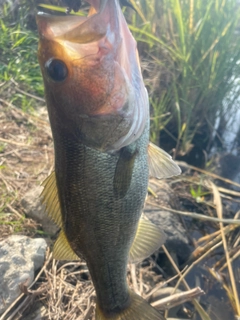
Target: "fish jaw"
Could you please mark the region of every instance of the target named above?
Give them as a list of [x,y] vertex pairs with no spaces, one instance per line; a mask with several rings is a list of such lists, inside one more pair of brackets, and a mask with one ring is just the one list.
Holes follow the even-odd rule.
[[[149,116],[148,96],[142,80],[136,43],[129,30],[119,4],[119,0],[88,0],[92,6],[88,17],[72,16],[51,16],[38,13],[37,20],[40,38],[38,56],[44,80],[46,97],[50,115],[57,114],[58,122],[67,127],[77,127],[80,132],[84,119],[94,118],[95,123],[98,118],[100,126],[102,120],[110,119],[116,115],[119,119],[119,124],[123,127],[118,133],[115,126],[111,126],[111,120],[107,128],[103,127],[103,135],[106,140],[98,147],[104,151],[115,151],[135,141],[141,136]],[[68,76],[61,81],[54,81],[49,74],[47,67],[52,60],[63,61]],[[111,143],[107,140],[110,135],[112,136]],[[52,126],[54,121],[49,116]],[[84,131],[81,136],[87,136]],[[90,136],[87,141],[94,139]],[[94,147],[98,148],[96,141]]]

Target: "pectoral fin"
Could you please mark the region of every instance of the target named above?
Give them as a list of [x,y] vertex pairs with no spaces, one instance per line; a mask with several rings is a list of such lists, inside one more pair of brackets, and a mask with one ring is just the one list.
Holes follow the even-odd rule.
[[173,161],[171,156],[163,150],[158,147],[152,143],[150,142],[148,147],[149,163],[149,174],[150,176],[158,179],[167,178],[181,174],[181,170],[177,164]]
[[132,175],[134,166],[134,162],[137,154],[136,148],[124,147],[120,150],[120,154],[115,171],[114,179],[113,183],[114,191],[115,196],[121,199],[125,196],[131,183]]
[[44,187],[40,197],[42,198],[42,203],[45,204],[46,208],[47,215],[60,227],[62,227],[62,220],[59,201],[57,188],[55,172],[53,171],[45,180],[42,184]]
[[53,258],[57,259],[58,260],[78,260],[80,259],[75,253],[70,246],[68,241],[63,231],[61,231],[54,245],[53,250]]
[[148,220],[141,218],[139,222],[138,227],[134,241],[130,250],[129,257],[129,262],[132,263],[136,263],[142,261],[148,257],[152,254],[165,242],[166,238],[164,232],[160,230],[160,228],[155,225]]

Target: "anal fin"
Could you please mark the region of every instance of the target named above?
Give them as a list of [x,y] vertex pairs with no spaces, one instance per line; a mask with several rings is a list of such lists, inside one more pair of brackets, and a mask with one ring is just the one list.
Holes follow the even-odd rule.
[[165,242],[166,238],[166,236],[162,230],[154,224],[149,221],[142,218],[139,221],[138,228],[135,237],[134,241],[130,250],[129,257],[129,262],[132,263],[136,263],[142,261],[148,257],[152,254]]
[[149,174],[150,176],[158,179],[167,178],[181,174],[181,170],[179,167],[168,153],[161,149],[157,146],[150,142],[148,147],[149,165]]
[[63,230],[62,229],[54,245],[53,250],[53,258],[57,259],[58,260],[78,260],[80,259],[75,253],[72,249],[65,235]]

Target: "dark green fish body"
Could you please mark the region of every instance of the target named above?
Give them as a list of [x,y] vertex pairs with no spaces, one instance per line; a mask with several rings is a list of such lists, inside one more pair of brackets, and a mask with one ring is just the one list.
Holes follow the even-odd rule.
[[148,175],[147,147],[149,142],[148,135],[148,125],[144,132],[134,144],[137,153],[135,157],[134,166],[132,173],[131,182],[125,197],[121,198],[115,192],[113,183],[118,162],[121,152],[116,152],[112,154],[104,153],[81,144],[76,138],[62,132],[54,133],[54,140],[56,145],[55,152],[56,159],[55,164],[55,170],[65,234],[72,248],[77,255],[83,257],[87,262],[96,291],[99,303],[106,311],[118,309],[129,301],[129,292],[126,280],[126,270],[130,248],[134,239],[147,191]]
[[156,177],[167,177],[181,173],[179,169],[169,156],[157,147],[149,143],[149,113],[148,96],[143,81],[135,42],[128,28],[120,7],[119,0],[87,0],[92,5],[88,17],[70,16],[62,17],[39,14],[37,20],[40,36],[38,56],[43,76],[49,117],[53,135],[55,154],[55,171],[46,179],[42,196],[48,213],[61,229],[59,236],[54,246],[53,252],[55,259],[75,260],[81,257],[86,260],[96,292],[97,299],[96,320],[151,320],[164,319],[159,313],[140,297],[128,289],[126,278],[128,262],[141,261],[157,250],[164,241],[165,237],[157,227],[141,216],[147,190],[149,171]]

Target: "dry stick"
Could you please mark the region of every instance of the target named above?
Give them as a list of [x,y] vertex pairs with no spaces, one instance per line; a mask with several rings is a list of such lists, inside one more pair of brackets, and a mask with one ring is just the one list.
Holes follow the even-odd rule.
[[216,281],[220,282],[223,288],[226,292],[232,306],[235,311],[235,298],[232,291],[232,288],[228,286],[224,278],[214,269],[209,268],[208,270],[211,275],[216,279]]
[[222,245],[222,241],[220,241],[220,242],[211,247],[208,251],[203,254],[202,255],[201,257],[193,262],[192,263],[187,269],[180,277],[175,287],[175,291],[177,289],[182,281],[194,266],[196,265],[202,260],[210,253]]
[[198,244],[202,242],[208,241],[212,241],[209,239],[214,238],[220,234],[220,230],[218,230],[210,234],[208,234],[205,236],[203,236],[196,241],[197,244],[198,242]]
[[[195,300],[194,298],[193,303],[195,307],[202,319],[203,320],[211,320],[207,313],[205,311],[196,299]],[[171,256],[165,246],[163,244],[162,248],[170,261],[172,264],[175,270],[180,277],[181,277],[181,273]],[[191,290],[187,283],[185,279],[182,280],[182,281],[187,290]]]
[[92,313],[94,309],[94,306],[92,305],[91,304],[87,311],[85,315],[83,320],[89,320],[89,318]]
[[29,144],[19,143],[15,141],[2,138],[0,138],[0,141],[3,142],[4,142],[15,145],[28,148],[30,147],[33,148],[39,148],[39,146],[34,146]]
[[53,293],[54,301],[56,301],[56,292],[57,286],[56,281],[56,277],[57,263],[55,259],[53,259],[52,268],[53,284]]
[[130,267],[131,276],[134,290],[137,294],[139,294],[139,290],[137,282],[136,273],[136,266],[135,264],[131,264]]
[[240,184],[238,184],[238,183],[228,179],[222,178],[224,177],[218,176],[218,175],[207,171],[196,167],[194,166],[188,165],[187,163],[179,161],[175,161],[178,165],[189,168],[190,169],[197,171],[212,177],[216,179],[221,180],[225,182],[236,186],[240,188]]
[[[213,247],[213,246],[219,242],[222,238],[221,234],[220,234],[213,239],[207,242],[204,247],[197,247],[191,254],[188,260],[184,265],[187,264],[189,264],[196,260],[198,256],[203,254]],[[229,225],[224,228],[224,233],[227,234],[231,232],[233,230],[239,227],[235,225],[234,226],[230,225]]]
[[[59,276],[61,280],[59,284],[58,293],[58,299],[56,303],[56,307],[58,307],[59,306],[61,301],[62,301],[62,297],[63,297],[66,290],[66,286],[64,289],[63,287],[63,283],[62,281],[65,281],[64,272],[64,271],[63,269]],[[57,288],[56,289],[57,291]]]
[[[197,185],[201,184],[203,186],[208,188],[209,187],[204,185],[204,181],[201,182],[196,180],[195,176],[193,181],[193,177],[188,178],[184,177],[181,177],[181,180],[180,178],[173,180],[175,181],[170,181],[170,184],[174,184],[178,182],[186,182]],[[230,189],[217,186],[218,190],[223,193],[231,195],[238,197],[240,197],[240,192],[236,191]]]
[[204,292],[201,288],[200,288],[198,287],[185,292],[178,293],[159,300],[152,303],[150,304],[154,307],[158,307],[158,309],[169,309],[173,307],[177,306],[186,302],[193,299],[197,298],[205,293]]
[[45,99],[42,98],[34,95],[32,94],[30,94],[20,89],[19,90],[19,85],[12,77],[10,80],[15,86],[16,91],[17,91],[24,94],[25,95],[33,98],[42,102],[45,102]]
[[49,122],[40,118],[41,117],[30,114],[27,113],[22,111],[23,110],[18,109],[17,107],[5,100],[0,98],[0,102],[4,103],[5,104],[9,107],[13,109],[19,114],[23,117],[27,118],[28,120],[30,119],[32,121],[40,123],[45,126],[48,126],[49,128]]
[[19,217],[21,220],[23,217],[23,215],[21,214],[9,204],[7,204],[6,207]]
[[[145,299],[147,299],[147,300],[157,291],[167,284],[171,282],[180,276],[177,273],[176,275],[166,281],[165,281],[162,283],[156,286],[146,295],[145,294]],[[186,267],[179,273],[183,273],[186,269],[188,267]]]
[[232,219],[227,219],[210,217],[199,213],[195,213],[182,211],[176,210],[166,207],[165,207],[149,201],[147,201],[147,203],[160,209],[178,214],[201,220],[209,221],[217,223],[221,222],[222,223],[231,224],[240,225],[240,220]]
[[[236,310],[239,317],[240,315],[240,309],[239,298],[235,280],[233,272],[232,266],[229,255],[227,243],[222,222],[220,222],[220,229],[221,229],[223,245],[225,253],[226,259],[228,266],[229,274],[232,288],[235,300],[236,306]],[[221,219],[222,217],[222,205],[221,198],[219,192],[216,187],[214,183],[210,181],[210,183],[212,187],[214,198],[214,202],[216,206],[216,210],[219,218]]]
[[[37,281],[43,272],[46,268],[48,264],[52,257],[52,253],[49,254],[49,248],[46,254],[47,259],[46,260],[43,266],[34,280],[29,286],[28,289],[30,289]],[[2,315],[1,314],[0,320],[5,320],[5,317],[11,310],[16,304],[25,294],[23,292],[20,296],[15,299],[12,303],[5,311]]]
[[[240,256],[240,250],[238,250],[232,257],[231,259],[230,257],[230,259],[231,264],[234,260]],[[219,269],[219,272],[223,271],[228,265],[227,262]]]
[[216,186],[219,192],[225,193],[231,195],[238,197],[240,197],[240,192],[225,188],[217,186]]
[[141,296],[143,296],[143,273],[141,268],[140,267],[139,274],[139,291]]
[[37,96],[26,92],[16,87],[15,86],[15,90],[19,92],[24,94],[25,95],[30,97],[34,99],[45,103],[45,99],[41,98]]
[[32,299],[30,298],[32,297],[28,296],[22,301],[24,302],[20,303],[10,316],[6,319],[8,320],[12,320],[19,311],[20,310],[22,310],[20,309]]

